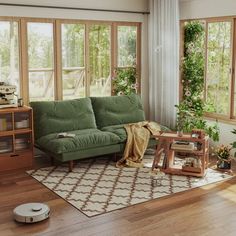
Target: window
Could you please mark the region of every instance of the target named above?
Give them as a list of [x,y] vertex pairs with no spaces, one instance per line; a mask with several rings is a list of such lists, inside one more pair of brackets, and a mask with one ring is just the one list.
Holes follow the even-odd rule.
[[115,80],[113,80],[113,93],[118,95],[123,94],[128,94],[131,92],[137,93],[138,89],[138,81],[137,77],[138,71],[138,63],[137,56],[138,52],[137,48],[138,36],[138,27],[135,25],[125,25],[117,25],[117,59],[116,57],[117,63],[115,75]]
[[205,52],[204,59],[205,57],[205,77],[204,98],[206,102],[208,109],[206,116],[224,120],[236,120],[236,88],[235,77],[236,55],[236,51],[232,51],[236,49],[236,17],[226,17],[228,18],[201,19],[205,26],[205,38],[204,42]]
[[91,25],[89,28],[89,67],[90,89],[90,96],[111,96],[111,30],[109,25],[102,24],[104,25]]
[[63,99],[72,99],[76,98],[85,97],[85,25],[81,24],[61,24],[62,30],[61,29],[62,34],[62,68],[63,90]]
[[218,114],[225,115],[229,114],[230,108],[230,89],[231,75],[230,71],[231,67],[231,22],[208,22],[207,49],[207,59],[206,82],[206,96],[207,102],[213,106],[214,112]]
[[[23,97],[24,104],[28,104],[31,101],[42,101],[74,99],[89,96],[109,96],[114,94],[113,84],[111,78],[115,77],[116,69],[124,70],[130,67],[134,72],[135,77],[136,75],[136,69],[140,71],[141,29],[141,23],[103,21],[50,19],[11,17],[0,17],[0,80],[17,86],[18,94]],[[133,76],[134,80],[132,87],[137,79]]]
[[29,83],[29,95],[30,101],[43,100],[54,100],[54,69],[53,36],[53,23],[46,23],[30,22],[27,24],[28,42],[28,61]]
[[5,82],[5,83],[17,86],[17,93],[18,95],[20,91],[19,70],[19,52],[18,31],[18,22],[12,21],[0,21],[0,82]]
[[135,26],[118,26],[118,46],[118,67],[131,67],[136,66],[136,53],[137,33],[137,27]]

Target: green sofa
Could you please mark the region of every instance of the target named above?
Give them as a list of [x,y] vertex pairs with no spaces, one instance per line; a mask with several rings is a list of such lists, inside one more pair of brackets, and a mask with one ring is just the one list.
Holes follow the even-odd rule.
[[[34,119],[34,130],[35,146],[47,153],[54,159],[55,158],[61,162],[65,162],[69,161],[69,170],[71,171],[73,167],[73,160],[102,155],[106,154],[119,153],[123,152],[127,136],[124,128],[124,124],[133,123],[146,120],[139,95],[130,95],[128,96],[96,97],[85,98],[63,101],[49,101],[31,102],[30,104],[33,109]],[[58,138],[58,133],[65,132],[76,135],[73,137]],[[150,139],[149,146],[156,145],[156,139]]]

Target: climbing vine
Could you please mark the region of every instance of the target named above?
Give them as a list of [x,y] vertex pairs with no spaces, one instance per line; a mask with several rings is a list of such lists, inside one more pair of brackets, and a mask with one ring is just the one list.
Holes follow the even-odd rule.
[[129,68],[120,68],[116,69],[115,76],[113,80],[113,93],[116,95],[129,95],[133,93],[137,93],[138,84],[136,82],[136,69],[132,67],[127,67]]
[[204,65],[205,61],[204,54],[204,43],[205,33],[204,26],[201,22],[197,21],[187,22],[184,29],[184,57],[182,61],[182,79],[183,95],[182,100],[179,105],[176,105],[177,109],[177,129],[186,132],[190,132],[193,128],[204,129],[209,136],[215,141],[219,140],[219,131],[218,124],[216,123],[212,125],[207,124],[207,123],[203,116],[206,111],[207,106],[208,107],[203,98],[204,84]]

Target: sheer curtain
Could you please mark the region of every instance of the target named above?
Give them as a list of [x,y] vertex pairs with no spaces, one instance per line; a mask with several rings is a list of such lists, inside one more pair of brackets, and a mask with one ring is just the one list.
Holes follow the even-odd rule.
[[176,112],[174,105],[178,104],[179,96],[179,0],[150,0],[149,33],[149,105],[150,119],[158,122],[171,128],[175,128]]

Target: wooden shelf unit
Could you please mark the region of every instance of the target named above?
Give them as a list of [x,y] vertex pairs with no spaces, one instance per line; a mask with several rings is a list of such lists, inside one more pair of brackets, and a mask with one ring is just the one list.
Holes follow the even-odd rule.
[[33,132],[33,113],[31,107],[23,106],[25,107],[11,108],[6,108],[0,109],[0,171],[3,171],[21,168],[31,168],[33,163],[33,145],[34,147],[33,139],[34,141]]
[[[209,139],[208,135],[203,138],[195,138],[190,135],[192,134],[185,134],[180,137],[174,132],[166,133],[164,132],[159,135],[155,136],[158,140],[158,145],[156,150],[156,154],[152,166],[152,170],[159,167],[164,172],[169,174],[184,175],[192,176],[201,177],[205,176],[208,166],[209,160]],[[188,158],[188,155],[197,159],[200,159],[201,163],[201,167],[196,167],[194,172],[194,167],[186,168],[181,167],[174,164],[174,160],[176,152],[180,153],[184,153],[187,155],[182,158]],[[188,150],[172,149],[171,146],[176,141],[184,141],[196,143],[200,143],[200,149],[196,150]],[[163,159],[164,164],[160,167],[159,163],[161,159],[162,153],[164,153],[164,161]]]

